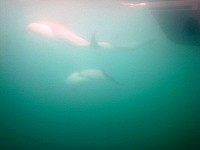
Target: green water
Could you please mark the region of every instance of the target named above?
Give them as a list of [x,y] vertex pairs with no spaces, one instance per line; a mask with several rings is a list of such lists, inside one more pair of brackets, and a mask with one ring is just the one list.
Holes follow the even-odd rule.
[[[100,3],[96,2],[88,5],[80,3],[82,10],[78,11],[79,6],[75,5],[72,13],[72,7],[58,5],[54,7],[49,4],[48,9],[41,9],[46,4],[45,0],[39,5],[32,6],[14,1],[7,2],[2,0],[0,17],[1,21],[0,30],[0,149],[4,150],[33,149],[68,149],[72,150],[81,149],[103,149],[166,150],[199,149],[200,129],[199,115],[200,69],[200,52],[198,46],[179,45],[168,40],[156,21],[147,9],[120,9]],[[94,31],[97,35],[97,39],[112,40],[121,42],[128,41],[142,42],[148,40],[154,40],[154,42],[131,52],[117,51],[110,52],[85,50],[76,48],[69,48],[64,42],[54,41],[33,36],[27,33],[26,26],[31,22],[42,18],[56,20],[67,23],[89,40]],[[118,85],[108,81],[94,81],[77,86],[67,85],[65,81],[68,75],[72,72],[86,68],[99,68],[104,70],[120,84]],[[65,21],[67,17],[71,21]]]

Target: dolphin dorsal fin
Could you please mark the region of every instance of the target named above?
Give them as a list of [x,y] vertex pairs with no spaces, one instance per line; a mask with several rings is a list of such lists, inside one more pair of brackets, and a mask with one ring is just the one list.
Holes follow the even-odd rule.
[[90,44],[91,47],[94,48],[99,48],[100,47],[96,39],[96,34],[94,32],[91,37]]

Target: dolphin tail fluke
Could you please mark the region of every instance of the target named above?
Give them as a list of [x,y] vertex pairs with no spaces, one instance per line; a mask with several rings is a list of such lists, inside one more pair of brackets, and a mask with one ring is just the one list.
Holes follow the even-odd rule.
[[120,85],[122,85],[120,83],[108,74],[103,70],[102,69],[103,73],[109,81],[119,86]]
[[94,32],[91,37],[90,44],[91,47],[94,48],[99,48],[100,47],[96,39],[96,34]]

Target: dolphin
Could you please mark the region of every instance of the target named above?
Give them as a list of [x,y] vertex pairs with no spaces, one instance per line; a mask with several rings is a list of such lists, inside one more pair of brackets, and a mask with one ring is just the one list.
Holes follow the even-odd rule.
[[37,21],[29,24],[28,27],[28,31],[32,33],[34,33],[41,36],[53,39],[57,39],[62,40],[68,43],[68,45],[82,47],[87,47],[89,46],[89,42],[85,39],[79,36],[73,32],[68,28],[60,24],[54,23],[49,21],[45,21],[41,20],[42,21]]
[[69,45],[75,47],[89,48],[101,50],[124,50],[122,51],[130,50],[134,50],[143,46],[145,46],[153,42],[153,40],[149,40],[141,43],[130,42],[124,43],[126,42],[119,43],[121,42],[114,43],[106,41],[98,41],[97,42],[95,33],[92,35],[90,41],[89,41],[86,39],[81,37],[75,33],[65,26],[63,25],[48,21],[42,20],[40,20],[29,24],[27,27],[29,32],[48,38],[52,39],[56,39],[64,41]]
[[83,70],[76,72],[71,73],[67,78],[66,81],[67,84],[76,84],[85,83],[90,81],[107,80],[108,80],[118,85],[119,83],[115,80],[103,70],[99,69],[86,69],[84,70]]

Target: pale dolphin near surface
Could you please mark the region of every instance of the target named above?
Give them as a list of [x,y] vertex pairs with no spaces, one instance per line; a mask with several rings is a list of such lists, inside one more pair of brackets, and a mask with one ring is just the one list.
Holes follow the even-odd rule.
[[86,70],[82,70],[78,72],[75,72],[69,75],[66,80],[66,83],[71,85],[74,84],[86,83],[87,82],[92,81],[96,80],[94,81],[104,80],[108,80],[116,84],[120,84],[115,80],[103,70],[99,69],[84,69]]
[[47,38],[51,38],[61,40],[67,42],[67,44],[74,46],[84,47],[88,47],[90,43],[85,39],[79,36],[73,32],[68,28],[67,27],[60,24],[54,23],[53,22],[40,20],[41,21],[38,21],[31,23],[27,26],[29,32],[34,33],[38,35],[43,36]]
[[153,40],[149,40],[144,42],[137,43],[133,42],[121,42],[123,43],[117,42],[116,43],[105,41],[98,41],[96,40],[96,36],[94,33],[89,41],[81,37],[70,30],[70,29],[63,25],[48,21],[41,20],[29,24],[28,27],[27,26],[29,32],[34,33],[41,36],[48,38],[60,40],[64,41],[69,45],[75,47],[88,48],[86,49],[91,48],[101,50],[118,50],[122,51],[131,50],[131,51],[147,45],[153,42]]

